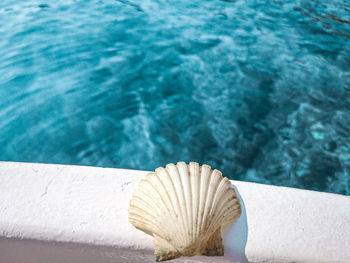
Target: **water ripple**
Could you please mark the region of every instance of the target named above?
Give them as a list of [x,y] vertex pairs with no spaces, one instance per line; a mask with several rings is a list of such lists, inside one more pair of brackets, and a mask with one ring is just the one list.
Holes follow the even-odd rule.
[[350,194],[350,17],[350,3],[344,0],[326,1],[301,0],[295,1],[237,0],[233,1],[213,0],[194,1],[146,0],[110,0],[102,1],[60,0],[53,2],[3,0],[0,4],[0,160],[94,165],[152,170],[158,166],[181,160],[207,163],[222,170],[229,178],[346,194]]

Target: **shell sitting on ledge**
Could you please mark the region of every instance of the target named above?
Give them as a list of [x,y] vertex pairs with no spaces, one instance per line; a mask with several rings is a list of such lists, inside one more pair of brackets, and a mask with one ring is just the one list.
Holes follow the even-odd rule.
[[157,261],[169,260],[183,256],[203,255],[214,256],[223,256],[224,250],[221,234],[222,227],[236,220],[241,215],[241,207],[235,191],[231,186],[230,181],[217,170],[212,170],[210,166],[206,165],[199,166],[199,163],[192,162],[188,165],[183,162],[178,162],[177,165],[169,164],[165,168],[161,167],[156,169],[154,173],[149,173],[146,178],[141,180],[130,201],[129,216],[129,222],[137,228],[154,237],[155,257]]

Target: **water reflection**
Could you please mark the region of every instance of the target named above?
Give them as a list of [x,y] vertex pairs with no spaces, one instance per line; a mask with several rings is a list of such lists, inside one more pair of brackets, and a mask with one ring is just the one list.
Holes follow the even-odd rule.
[[[345,5],[349,3],[346,1],[344,1],[343,5],[335,6],[338,11],[342,9],[346,12],[342,13],[343,17],[339,16],[338,14],[332,13],[327,11],[329,4],[325,3],[321,3],[324,1],[308,1],[310,2],[301,3],[300,7],[295,7],[292,9],[301,13],[301,14],[310,18],[312,22],[318,23],[318,22],[322,24],[322,28],[334,34],[350,39],[350,28],[346,25],[350,25],[350,10]],[[316,10],[321,9],[318,7],[321,6],[324,8],[319,11]],[[333,12],[334,7],[329,10]]]

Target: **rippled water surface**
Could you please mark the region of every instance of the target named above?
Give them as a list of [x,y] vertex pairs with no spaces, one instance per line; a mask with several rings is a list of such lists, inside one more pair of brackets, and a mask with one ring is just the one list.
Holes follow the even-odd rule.
[[180,160],[207,163],[223,171],[226,176],[236,179],[346,194],[350,194],[350,3],[346,0],[291,1],[223,0],[179,1],[165,0],[65,0],[49,1],[1,0],[0,5],[0,160],[92,165],[152,170],[156,167]]

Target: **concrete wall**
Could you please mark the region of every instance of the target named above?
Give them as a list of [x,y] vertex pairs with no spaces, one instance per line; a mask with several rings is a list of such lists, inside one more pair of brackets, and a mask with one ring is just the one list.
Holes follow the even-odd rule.
[[[152,238],[130,225],[127,220],[128,201],[139,180],[145,176],[146,171],[76,166],[5,162],[0,162],[0,263],[28,262],[153,262],[153,254]],[[346,196],[236,181],[231,182],[240,195],[243,212],[239,220],[226,229],[224,237],[226,256],[214,258],[216,262],[350,262],[350,197]],[[212,258],[195,257],[176,260],[172,262],[214,262]]]

